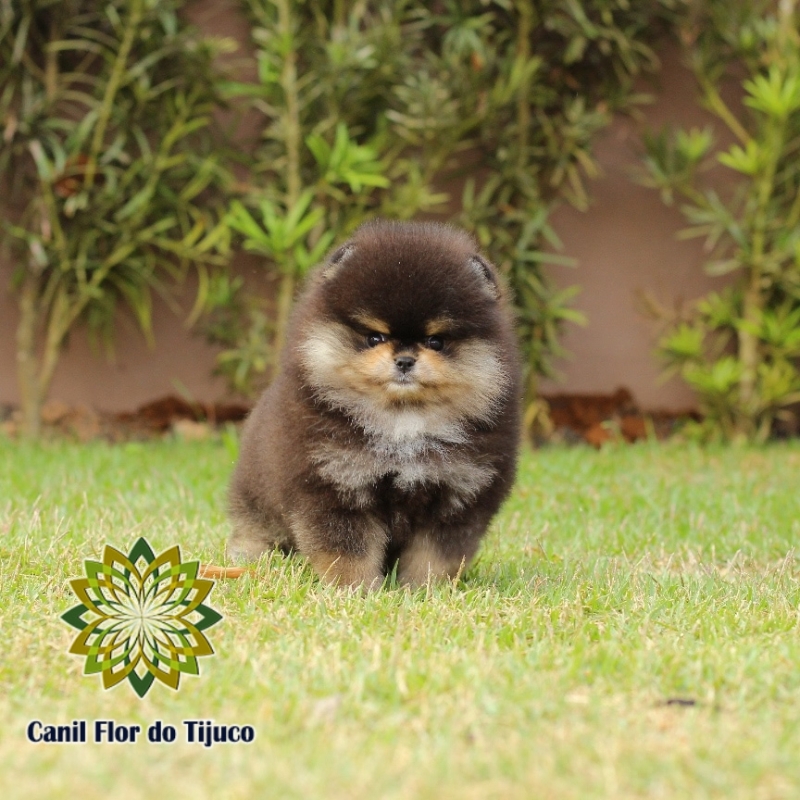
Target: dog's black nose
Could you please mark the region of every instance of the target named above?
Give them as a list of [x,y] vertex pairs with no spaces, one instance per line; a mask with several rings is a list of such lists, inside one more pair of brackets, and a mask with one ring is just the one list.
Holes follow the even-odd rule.
[[411,356],[399,356],[395,358],[395,364],[400,371],[404,374],[411,370],[416,362],[415,358]]

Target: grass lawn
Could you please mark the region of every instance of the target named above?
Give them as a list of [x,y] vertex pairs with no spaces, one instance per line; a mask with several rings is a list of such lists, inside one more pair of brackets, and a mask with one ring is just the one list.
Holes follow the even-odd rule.
[[[299,559],[264,558],[252,577],[217,583],[209,600],[226,618],[207,633],[218,654],[201,660],[201,678],[185,677],[177,693],[157,685],[140,701],[126,684],[104,692],[97,677],[82,677],[83,660],[67,653],[74,634],[58,617],[76,602],[66,581],[83,573],[83,559],[99,557],[106,541],[126,551],[144,534],[157,552],[179,542],[183,558],[222,563],[228,529],[224,513],[225,488],[233,457],[230,442],[33,446],[0,440],[0,795],[4,798],[130,798],[190,796],[198,798],[408,798],[797,798],[800,793],[800,572],[794,549],[800,539],[800,445],[704,450],[681,445],[542,450],[524,455],[517,488],[463,581],[412,593],[394,588],[363,597],[322,587]],[[57,725],[80,719],[147,725],[158,718],[177,727],[183,738],[183,719],[254,725],[257,738],[251,745],[31,744],[24,733],[33,718]]]

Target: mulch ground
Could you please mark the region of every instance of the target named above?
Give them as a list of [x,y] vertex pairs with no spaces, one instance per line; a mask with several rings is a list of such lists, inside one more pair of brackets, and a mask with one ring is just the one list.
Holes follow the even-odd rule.
[[610,394],[552,394],[543,396],[549,407],[549,414],[553,430],[547,438],[566,442],[583,441],[596,447],[610,441],[623,441],[631,443],[636,441],[655,438],[661,440],[668,438],[687,420],[699,421],[702,417],[694,410],[669,411],[665,410],[645,411],[638,406],[629,390],[623,387]]
[[[204,403],[193,402],[171,395],[146,403],[134,411],[119,413],[100,412],[85,406],[70,406],[59,401],[48,401],[42,410],[44,436],[54,438],[65,437],[81,441],[103,439],[113,442],[150,439],[166,436],[175,436],[186,439],[206,439],[224,425],[241,423],[251,408],[244,404]],[[551,441],[571,443],[585,442],[597,448],[610,441],[632,442],[649,438],[666,439],[687,419],[699,420],[699,415],[690,409],[681,412],[640,410],[629,390],[621,388],[610,394],[552,394],[543,396],[549,407],[551,429],[546,436],[536,436],[536,444]],[[20,428],[20,411],[10,406],[0,406],[0,427],[9,437],[18,435]]]
[[[83,441],[102,439],[114,442],[144,440],[170,435],[188,439],[204,439],[212,435],[216,429],[230,423],[240,423],[249,412],[250,406],[241,404],[193,403],[176,396],[168,396],[145,404],[131,412],[114,413],[98,411],[85,405],[71,406],[59,401],[48,401],[42,409],[43,433],[44,437],[65,437]],[[0,410],[0,424],[7,435],[15,436],[19,433],[21,418],[18,410],[7,406]]]

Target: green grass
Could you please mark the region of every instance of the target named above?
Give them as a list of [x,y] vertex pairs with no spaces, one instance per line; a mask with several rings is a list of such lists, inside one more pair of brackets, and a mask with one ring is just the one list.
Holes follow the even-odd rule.
[[[541,451],[524,455],[518,485],[464,581],[412,593],[394,588],[364,597],[321,587],[300,559],[264,558],[253,577],[218,583],[209,600],[226,618],[208,633],[218,653],[201,661],[201,678],[184,678],[179,693],[157,686],[141,701],[125,685],[104,693],[96,678],[81,677],[82,660],[67,653],[73,632],[58,617],[75,602],[67,583],[108,542],[126,550],[143,534],[157,551],[180,542],[184,558],[222,563],[227,528],[224,512],[225,485],[232,465],[231,447],[219,442],[76,446],[62,443],[34,446],[0,441],[0,797],[119,798],[186,796],[222,798],[475,798],[794,798],[800,796],[800,569],[793,550],[800,539],[800,445],[706,451],[680,445]],[[157,718],[180,727],[185,718],[256,726],[253,745],[36,745],[26,742],[25,725],[34,718],[60,725],[81,717],[147,725]],[[692,699],[692,707],[665,704],[670,698]]]

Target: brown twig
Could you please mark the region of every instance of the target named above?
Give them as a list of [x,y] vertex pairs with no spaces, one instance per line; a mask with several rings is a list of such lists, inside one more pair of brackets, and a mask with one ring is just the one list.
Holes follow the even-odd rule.
[[252,568],[238,567],[226,567],[214,565],[209,565],[201,564],[198,573],[200,577],[215,579],[236,579],[247,573],[253,573]]

